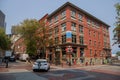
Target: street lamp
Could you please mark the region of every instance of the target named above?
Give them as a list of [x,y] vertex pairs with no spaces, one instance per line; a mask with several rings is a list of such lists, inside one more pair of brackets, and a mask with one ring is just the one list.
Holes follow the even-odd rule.
[[71,61],[70,56],[73,51],[72,47],[71,46],[67,46],[69,47],[66,47],[66,51],[69,55],[69,66],[71,66]]

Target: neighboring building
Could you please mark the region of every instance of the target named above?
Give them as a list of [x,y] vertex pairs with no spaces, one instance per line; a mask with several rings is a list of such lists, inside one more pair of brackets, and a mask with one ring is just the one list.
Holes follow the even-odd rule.
[[26,47],[24,43],[24,38],[20,35],[12,35],[11,40],[12,44],[11,48],[14,52],[15,55],[20,54],[22,54],[26,52]]
[[1,28],[6,29],[5,19],[5,15],[0,9],[0,27],[3,27]]
[[[55,44],[51,45],[53,46],[53,49],[49,48],[47,49],[46,58],[54,62],[56,57],[56,54],[58,54],[60,58],[60,61],[63,62],[69,61],[72,63],[90,63],[92,59],[92,63],[99,64],[104,60],[110,58],[111,56],[110,40],[109,33],[109,25],[102,21],[90,14],[76,6],[68,2],[67,2],[52,13],[50,15],[46,15],[41,19],[39,20],[41,21],[45,20],[47,26],[51,27],[49,28],[54,28],[54,30],[50,31],[51,36],[49,37],[52,38],[55,40]],[[60,53],[57,53],[54,48],[57,46],[61,47],[60,48]],[[72,47],[71,48],[71,52],[67,51],[69,48],[68,46]],[[58,45],[55,45],[56,44]]]

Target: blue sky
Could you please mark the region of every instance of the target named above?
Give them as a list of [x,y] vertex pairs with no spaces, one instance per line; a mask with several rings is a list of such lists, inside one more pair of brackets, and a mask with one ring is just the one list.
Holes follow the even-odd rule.
[[[68,1],[74,4],[84,10],[93,15],[99,19],[103,21],[111,26],[109,30],[110,31],[110,35],[111,45],[112,45],[113,42],[112,37],[113,39],[113,34],[112,32],[115,27],[114,24],[116,20],[115,18],[116,16],[116,11],[114,5],[115,4],[118,2],[120,3],[120,0],[0,0],[0,10],[2,10],[2,11],[6,16],[5,20],[7,24],[6,27],[6,33],[9,34],[11,33],[11,27],[12,25],[16,25],[23,21],[24,20],[28,18],[28,19],[32,19],[34,18],[38,20],[47,13],[49,14],[51,13],[59,7]],[[120,49],[118,47],[118,45],[114,45],[116,46],[111,46],[112,51],[112,53],[114,53],[118,51],[119,49],[120,52]]]

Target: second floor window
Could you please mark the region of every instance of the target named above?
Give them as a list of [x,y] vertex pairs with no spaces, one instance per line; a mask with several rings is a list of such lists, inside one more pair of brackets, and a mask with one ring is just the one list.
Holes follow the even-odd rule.
[[55,44],[58,44],[59,40],[59,38],[57,36],[55,39]]
[[64,24],[61,24],[62,30],[63,31],[67,30],[66,29],[66,23],[62,23]]
[[76,23],[72,23],[71,25],[71,29],[72,31],[76,31]]
[[66,35],[62,35],[62,43],[66,43]]
[[80,36],[80,44],[83,45],[84,43],[84,37],[82,36]]

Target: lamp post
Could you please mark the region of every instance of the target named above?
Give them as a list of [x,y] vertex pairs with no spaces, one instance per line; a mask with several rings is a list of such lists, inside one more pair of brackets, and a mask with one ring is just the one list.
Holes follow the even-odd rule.
[[69,55],[69,66],[71,66],[71,60],[70,56],[73,51],[72,47],[71,46],[67,46],[69,47],[66,47],[66,51]]

